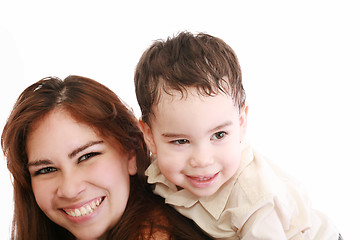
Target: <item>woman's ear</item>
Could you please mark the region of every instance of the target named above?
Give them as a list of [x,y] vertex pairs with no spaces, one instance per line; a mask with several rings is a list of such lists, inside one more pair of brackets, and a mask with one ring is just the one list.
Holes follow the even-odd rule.
[[151,153],[156,154],[156,147],[153,136],[150,126],[147,123],[143,122],[141,118],[139,120],[139,124],[144,136],[145,142],[147,146],[151,152]]
[[128,163],[128,171],[129,175],[135,175],[137,172],[137,168],[136,155],[135,153],[131,153],[129,156]]

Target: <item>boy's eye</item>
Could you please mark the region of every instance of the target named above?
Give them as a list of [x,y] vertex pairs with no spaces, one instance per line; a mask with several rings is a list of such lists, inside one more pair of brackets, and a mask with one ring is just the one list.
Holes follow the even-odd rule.
[[39,170],[38,169],[35,173],[35,176],[43,174],[46,174],[57,171],[57,169],[53,167],[46,167],[44,168],[43,168]]
[[170,142],[172,143],[181,145],[184,144],[189,143],[189,140],[185,139],[180,139],[176,140]]
[[213,140],[217,140],[221,139],[225,137],[227,133],[223,131],[219,132],[218,132],[212,135],[211,138]]
[[79,156],[78,163],[79,163],[92,157],[101,154],[98,152],[93,152],[85,154],[80,157]]

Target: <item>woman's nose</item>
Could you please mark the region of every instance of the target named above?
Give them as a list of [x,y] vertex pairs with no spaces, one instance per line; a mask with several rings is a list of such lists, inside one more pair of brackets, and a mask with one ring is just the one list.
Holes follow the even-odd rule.
[[69,199],[76,198],[80,193],[84,191],[85,187],[84,182],[81,176],[77,176],[76,174],[64,173],[63,172],[58,182],[57,195],[58,197],[63,198],[67,198]]

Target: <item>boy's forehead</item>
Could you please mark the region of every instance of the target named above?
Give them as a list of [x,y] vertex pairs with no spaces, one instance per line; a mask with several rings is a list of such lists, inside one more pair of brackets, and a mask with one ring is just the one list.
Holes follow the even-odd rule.
[[[183,86],[178,89],[173,88],[169,86],[164,85],[158,89],[156,101],[154,101],[153,108],[157,108],[160,105],[166,103],[171,103],[175,101],[185,101],[193,98],[193,97],[201,99],[205,99],[209,97],[214,97],[218,95],[225,95],[229,96],[233,98],[231,90],[227,78],[222,82],[226,82],[220,85],[220,87],[214,86],[210,89],[205,89],[200,86]],[[236,103],[234,98],[235,105]]]
[[[207,99],[216,97],[220,95],[232,98],[230,94],[228,93],[219,91],[216,93],[206,94],[208,93],[203,92],[195,87],[189,87],[182,91],[172,89],[168,91],[166,90],[160,90],[162,91],[159,95],[157,103],[153,105],[153,115],[156,117],[157,114],[161,114],[162,111],[170,111],[174,108],[185,105],[191,106],[195,106],[202,102],[208,102]],[[236,106],[234,99],[232,99],[234,104]]]
[[196,96],[200,97],[209,96],[214,96],[220,93],[224,93],[228,95],[232,95],[232,90],[231,86],[227,77],[223,77],[221,81],[215,82],[216,81],[211,82],[210,80],[211,85],[201,86],[203,85],[190,85],[186,86],[181,84],[174,86],[170,85],[167,81],[162,78],[159,79],[158,86],[158,92],[157,90],[158,100],[160,100],[164,96],[172,99],[177,100],[185,98],[189,96]]
[[167,81],[159,77],[155,100],[151,107],[151,112],[149,116],[150,120],[152,118],[156,118],[156,115],[160,113],[164,108],[169,109],[169,105],[176,106],[172,103],[185,103],[182,101],[193,101],[195,97],[197,99],[204,100],[210,97],[214,97],[220,94],[221,95],[230,96],[233,100],[234,105],[237,106],[237,102],[232,95],[231,87],[229,81],[227,77],[223,77],[222,81],[218,82],[219,86],[217,86],[215,81],[211,89],[206,89],[201,86],[181,86],[177,88],[169,85]]
[[182,95],[180,92],[176,91],[171,94],[164,93],[158,103],[159,104],[153,106],[153,110],[150,118],[149,119],[150,126],[154,124],[162,128],[176,124],[180,124],[182,126],[189,126],[185,124],[192,124],[193,118],[205,120],[211,120],[235,117],[240,115],[239,108],[234,103],[234,101],[230,95],[221,92],[210,96],[198,93],[198,92],[195,88],[188,91],[186,95]]
[[171,89],[161,89],[159,93],[159,95],[158,102],[153,106],[158,108],[166,104],[173,103],[175,102],[192,100],[194,98],[204,99],[208,97],[214,96],[218,95],[214,93],[209,95],[208,95],[195,87],[188,87],[181,90]]

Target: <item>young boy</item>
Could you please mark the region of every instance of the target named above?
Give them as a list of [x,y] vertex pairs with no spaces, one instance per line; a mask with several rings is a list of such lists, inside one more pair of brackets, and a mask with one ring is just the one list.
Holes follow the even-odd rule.
[[297,184],[257,152],[252,149],[245,139],[248,106],[245,101],[245,94],[242,83],[240,66],[233,50],[221,39],[205,34],[194,34],[183,32],[165,41],[156,41],[142,56],[135,71],[135,85],[137,97],[142,113],[140,122],[147,144],[154,157],[153,163],[147,170],[148,182],[155,185],[155,192],[163,197],[167,203],[175,207],[179,212],[195,221],[198,225],[215,238],[222,239],[272,239],[276,240],[289,239],[325,239],[336,240],[340,237],[338,231],[324,215],[311,209],[309,201]]

